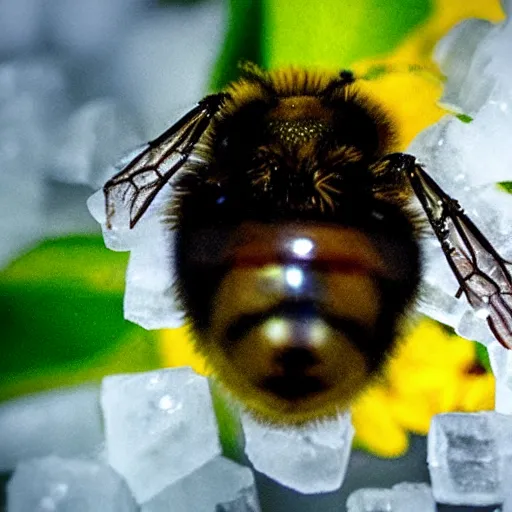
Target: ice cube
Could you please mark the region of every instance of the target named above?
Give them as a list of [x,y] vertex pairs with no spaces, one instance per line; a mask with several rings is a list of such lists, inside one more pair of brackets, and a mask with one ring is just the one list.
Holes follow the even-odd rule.
[[438,63],[443,74],[447,77],[441,102],[449,108],[472,116],[476,114],[489,97],[494,81],[483,74],[489,57],[482,51],[496,36],[495,25],[488,21],[480,19],[468,19],[455,26],[437,45],[434,52],[434,58]]
[[503,472],[512,454],[512,417],[491,412],[483,413],[458,413],[440,414],[433,418],[428,438],[428,461],[434,496],[437,502],[458,505],[495,505],[503,502],[506,489],[509,485],[509,476]]
[[447,78],[444,87],[441,103],[451,108],[467,114],[474,114],[486,99],[485,92],[482,99],[474,91],[468,92],[468,88],[472,87],[475,82],[472,78],[470,68],[475,66],[474,58],[479,46],[484,38],[488,37],[495,26],[487,20],[477,19],[468,19],[455,26],[437,45],[434,52],[434,58],[439,65],[440,69]]
[[135,512],[138,508],[125,482],[110,468],[92,460],[66,459],[52,456],[46,458],[29,460],[20,464],[8,484],[7,491],[7,506],[8,512]]
[[423,282],[421,287],[419,300],[417,304],[417,308],[419,312],[447,325],[452,326],[457,326],[464,314],[468,311],[469,307],[467,303],[462,299],[458,299],[453,296],[446,293],[442,290],[434,286],[427,282]]
[[350,419],[350,412],[345,412],[336,418],[300,427],[276,427],[260,423],[247,414],[242,415],[242,424],[246,440],[245,451],[255,469],[284,485],[303,493],[317,493],[333,491],[340,487],[344,478],[351,450],[351,443],[354,432]]
[[125,478],[139,504],[149,500],[174,482],[186,476],[221,453],[218,432],[207,379],[196,374],[189,367],[183,367],[136,374],[117,375],[104,378],[101,399],[105,422],[106,450],[108,463]]
[[169,231],[166,235],[164,225],[154,225],[155,230],[153,236],[149,237],[147,245],[141,244],[131,251],[126,277],[126,289],[124,301],[124,310],[125,318],[138,324],[147,329],[170,328],[182,326],[184,322],[184,314],[178,303],[175,293],[172,260],[172,245],[174,241],[174,235]]
[[148,502],[142,505],[141,512],[166,512],[171,510],[170,503],[174,512],[217,512],[222,509],[228,512],[259,512],[259,505],[253,475],[250,469],[223,457],[219,456],[202,466],[186,477],[179,480],[165,489],[157,496]]
[[99,387],[92,385],[86,385],[78,387],[44,392],[12,400],[0,405],[0,472],[11,471],[23,459],[40,457],[52,454],[68,457],[92,454],[98,452],[103,441],[99,401]]
[[505,349],[498,341],[493,341],[487,348],[492,370],[496,380],[495,401],[495,410],[500,413],[507,414],[512,414],[512,351]]
[[120,203],[115,205],[116,215],[112,220],[111,225],[107,227],[105,197],[103,191],[98,191],[89,198],[87,205],[91,214],[101,224],[105,243],[108,248],[118,251],[131,250],[126,277],[126,288],[124,300],[124,314],[125,318],[147,329],[171,328],[183,326],[184,314],[175,293],[175,271],[173,258],[174,232],[171,225],[164,220],[166,207],[172,200],[171,187],[164,187],[140,220],[133,228],[129,228],[129,210],[119,197]]
[[391,489],[366,488],[360,489],[354,492],[348,497],[347,504],[347,512],[410,512],[413,510],[416,512],[435,512],[436,508],[431,489],[427,484],[419,483],[409,483],[405,482],[396,485]]
[[[463,123],[456,118],[448,116],[418,135],[407,151],[416,156],[429,173],[447,193],[458,200],[466,213],[504,258],[510,257],[512,250],[512,197],[497,189],[495,182],[507,179],[512,162],[512,158],[509,154],[507,141],[512,135],[510,114],[508,105],[512,103],[509,93],[494,81],[492,86],[484,86],[486,96],[479,106],[472,123]],[[426,300],[422,297],[421,310],[450,325],[462,336],[485,343],[491,342],[494,338],[486,322],[480,318],[478,312],[464,306],[458,306],[447,298],[454,295],[458,286],[447,266],[441,249],[427,242],[423,244],[426,271],[423,279],[427,286]],[[461,48],[456,51],[471,53],[471,48]],[[461,304],[467,305],[467,299],[462,295]]]
[[469,310],[464,313],[455,329],[456,333],[460,336],[471,340],[475,340],[485,345],[492,343],[496,340],[485,319],[478,316],[474,310]]
[[245,496],[241,496],[229,502],[225,502],[217,505],[214,512],[260,512],[259,504],[256,500],[248,499],[247,500]]

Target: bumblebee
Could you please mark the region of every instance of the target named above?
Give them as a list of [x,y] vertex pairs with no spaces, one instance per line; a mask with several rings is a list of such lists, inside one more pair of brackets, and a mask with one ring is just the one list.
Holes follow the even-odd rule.
[[404,318],[417,296],[421,273],[419,242],[425,223],[412,204],[414,196],[419,200],[446,257],[466,297],[476,310],[485,309],[489,326],[502,345],[512,346],[512,281],[505,262],[455,201],[446,194],[412,156],[398,152],[392,118],[362,90],[359,79],[347,70],[337,74],[290,69],[265,72],[253,66],[245,66],[242,77],[223,92],[206,97],[186,115],[137,154],[125,168],[104,185],[108,228],[122,209],[127,211],[130,228],[136,224],[164,186],[172,186],[172,197],[166,208],[168,227],[175,231],[176,291],[193,333],[196,346],[209,362],[217,379],[257,417],[271,422],[297,424],[339,412],[375,377],[396,343]]

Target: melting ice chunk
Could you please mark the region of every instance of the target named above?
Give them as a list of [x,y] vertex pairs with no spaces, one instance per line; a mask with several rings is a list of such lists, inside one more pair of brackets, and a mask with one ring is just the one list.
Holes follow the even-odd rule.
[[[105,198],[102,189],[90,197],[87,204],[92,215],[101,225],[106,246],[112,250],[123,251],[131,250],[126,279],[126,289],[124,303],[124,314],[125,318],[147,329],[171,328],[183,325],[183,312],[179,306],[174,289],[174,268],[172,260],[174,237],[172,230],[161,221],[161,216],[156,212],[152,215],[150,211],[130,230],[128,216],[123,223],[118,215],[110,229],[106,227]],[[167,190],[162,190],[163,198],[156,198],[152,206],[158,210],[165,198]],[[124,206],[120,204],[117,210],[121,211]]]
[[73,459],[65,459],[52,456],[47,458],[30,460],[20,464],[8,484],[7,491],[7,506],[9,512],[133,512],[138,510],[135,502],[125,482],[110,468],[94,461]]
[[138,324],[147,329],[169,328],[183,326],[183,312],[179,307],[175,293],[173,272],[169,261],[175,237],[169,232],[167,237],[163,226],[154,218],[144,227],[152,229],[153,234],[152,239],[153,243],[149,245],[141,244],[131,251],[126,277],[126,290],[124,302],[124,312],[125,318]]
[[335,419],[302,427],[280,428],[259,423],[247,415],[242,415],[242,423],[246,441],[245,450],[255,469],[284,485],[303,493],[317,493],[333,491],[340,487],[344,478],[351,450],[351,444],[354,432],[350,419],[350,414],[346,412]]
[[487,347],[492,370],[496,380],[495,401],[495,411],[504,414],[512,414],[512,351],[506,349],[499,343],[495,341]]
[[101,401],[105,420],[106,449],[108,463],[125,478],[139,503],[148,501],[174,482],[186,476],[221,453],[218,432],[207,379],[194,373],[190,368],[184,367],[137,374],[118,375],[104,378]]
[[[445,191],[460,202],[465,211],[503,258],[510,259],[512,252],[512,196],[498,189],[497,182],[510,180],[510,169],[512,165],[512,155],[509,142],[512,136],[512,75],[509,64],[512,38],[512,25],[508,21],[498,26],[482,20],[467,20],[456,27],[437,46],[435,56],[447,79],[442,101],[457,111],[472,116],[471,123],[463,122],[454,116],[447,116],[418,135],[408,149],[420,162]],[[425,252],[426,267],[425,282],[439,292],[429,291],[423,311],[452,326],[464,337],[488,343],[494,339],[487,326],[474,312],[465,312],[446,302],[445,295],[453,296],[453,277],[446,276],[447,267],[441,249]],[[443,315],[445,304],[451,311]],[[467,303],[463,296],[460,302]]]
[[168,512],[172,508],[172,512],[217,512],[221,510],[227,512],[259,512],[260,509],[252,472],[249,468],[242,466],[223,457],[219,456],[202,466],[187,477],[179,480],[165,489],[157,496],[148,502],[142,505],[141,512]]
[[99,388],[95,386],[82,386],[75,388],[63,389],[36,394],[9,401],[0,406],[0,471],[12,471],[21,460],[45,456],[51,454],[69,457],[92,454],[98,452],[103,441],[99,402]]
[[506,471],[512,456],[512,417],[491,412],[469,414],[459,413],[440,414],[433,418],[428,438],[428,461],[434,496],[437,502],[456,505],[477,505],[482,506],[499,504],[503,502],[510,483],[510,476]]
[[436,508],[430,487],[426,484],[418,483],[404,483],[396,484],[392,489],[364,488],[354,492],[348,497],[347,504],[347,512],[409,512],[413,511],[418,512],[435,512]]

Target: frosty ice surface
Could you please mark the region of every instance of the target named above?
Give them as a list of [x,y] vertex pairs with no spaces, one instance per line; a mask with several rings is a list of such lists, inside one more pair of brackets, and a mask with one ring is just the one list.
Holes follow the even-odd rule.
[[436,508],[430,487],[426,484],[420,483],[408,483],[404,482],[396,485],[391,489],[369,488],[358,489],[349,495],[347,502],[347,512],[380,512],[384,511],[389,512],[435,512]]
[[157,496],[148,502],[142,505],[141,512],[168,512],[172,503],[172,512],[216,512],[220,509],[229,512],[256,512],[260,510],[252,473],[250,469],[223,457],[219,456],[204,465],[189,475],[179,480],[165,489]]
[[339,488],[343,482],[351,450],[351,443],[354,432],[348,412],[334,419],[303,427],[279,428],[261,424],[246,415],[242,416],[242,423],[246,441],[245,450],[255,469],[286,486],[304,493],[328,492]]
[[506,489],[510,486],[510,478],[505,470],[512,454],[512,417],[492,412],[480,413],[451,413],[438,415],[433,418],[428,438],[428,460],[433,492],[437,502],[459,505],[491,505],[503,503]]
[[39,393],[8,401],[0,405],[0,471],[11,471],[22,460],[45,456],[51,454],[67,457],[73,457],[81,455],[91,455],[98,451],[103,440],[99,402],[99,387],[92,385],[82,386]]
[[135,501],[123,480],[110,468],[95,461],[75,459],[64,459],[53,456],[44,458],[28,460],[20,464],[8,484],[7,493],[7,502],[8,512],[138,512]]
[[137,374],[116,375],[104,378],[101,401],[105,420],[107,462],[125,478],[139,503],[147,501],[156,495],[169,485],[192,472],[219,454],[220,450],[216,420],[213,411],[207,379],[196,374],[188,367],[184,367]]

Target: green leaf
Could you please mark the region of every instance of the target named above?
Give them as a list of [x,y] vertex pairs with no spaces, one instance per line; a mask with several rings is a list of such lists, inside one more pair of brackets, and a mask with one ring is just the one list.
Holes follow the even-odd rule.
[[219,429],[219,434],[223,455],[237,462],[241,462],[243,455],[243,431],[238,412],[224,389],[212,378],[209,381],[213,405]]
[[512,181],[504,181],[506,182],[502,182],[498,183],[498,186],[502,188],[504,190],[509,193],[512,193]]
[[471,123],[473,120],[474,119],[470,116],[466,114],[459,114],[455,116],[464,123]]
[[[2,326],[2,356],[0,360],[0,397],[4,398],[23,392],[99,378],[103,375],[117,371],[133,371],[154,368],[159,362],[152,334],[123,319],[124,276],[128,254],[112,252],[105,248],[100,237],[77,236],[45,241],[14,262],[0,274],[0,322]],[[130,344],[131,350],[124,350]]]
[[98,236],[71,236],[67,237],[46,240],[13,262],[4,270],[0,274],[0,285],[16,283],[20,286],[28,283],[32,284],[36,282],[47,287],[67,288],[71,287],[86,290],[122,294],[124,290],[124,276],[129,254],[110,251],[104,245],[102,238]]
[[382,56],[393,49],[432,13],[432,0],[392,0],[384,2],[377,0],[361,0],[357,2],[341,2],[337,0],[328,0],[324,2],[311,2],[307,0],[299,0],[295,2],[283,2],[279,0],[251,0],[244,2],[230,0],[228,16],[229,22],[223,46],[213,73],[211,88],[216,91],[239,76],[238,63],[245,61],[251,61],[266,68],[294,65],[305,66],[325,66],[337,69],[347,68],[359,59]]
[[296,65],[305,66],[323,66],[341,69],[349,67],[356,61],[361,59],[382,56],[393,49],[419,25],[428,18],[432,10],[432,3],[428,0],[391,0],[387,1],[367,0],[344,2],[337,0],[328,0],[321,2],[311,2],[307,0],[300,0],[293,2],[283,2],[279,0],[263,0],[263,43],[264,64],[268,66]]
[[475,346],[476,358],[479,364],[488,372],[492,373],[492,371],[488,354],[487,348],[482,343],[475,342]]
[[250,0],[242,2],[235,0],[230,0],[229,4],[228,19],[230,20],[223,45],[210,82],[212,90],[217,91],[223,88],[230,82],[239,77],[238,67],[241,62],[248,61],[261,65],[263,61],[261,38],[263,21],[262,4],[260,0]]

